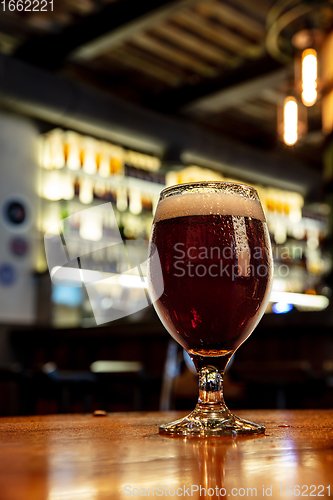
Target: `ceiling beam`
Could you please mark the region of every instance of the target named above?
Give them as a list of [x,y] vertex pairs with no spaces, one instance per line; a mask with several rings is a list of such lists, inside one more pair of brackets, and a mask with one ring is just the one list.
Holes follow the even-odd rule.
[[95,14],[85,17],[79,22],[65,28],[58,33],[33,36],[16,51],[14,56],[28,63],[48,69],[58,69],[70,53],[74,59],[94,57],[107,46],[119,44],[133,34],[153,24],[159,19],[163,19],[170,14],[186,6],[192,5],[196,0],[147,0],[143,1],[133,0],[122,0],[105,5]]
[[234,31],[223,25],[214,23],[205,16],[203,16],[191,9],[186,9],[173,16],[171,20],[177,25],[193,33],[198,34],[204,39],[211,41],[214,44],[223,48],[226,48],[230,51],[238,55],[244,56],[248,56],[250,51],[253,50],[253,44],[251,44],[247,38],[236,33]]
[[[146,11],[142,12],[142,15],[137,15],[135,19],[128,20],[128,22],[110,30],[102,35],[76,48],[70,55],[70,60],[83,60],[92,59],[104,51],[111,49],[145,30],[154,27],[158,23],[162,22],[170,16],[185,8],[194,5],[198,0],[170,0],[166,2],[155,2],[155,7],[148,12]],[[145,5],[145,2],[137,2],[137,4]]]
[[214,76],[216,73],[216,69],[211,65],[206,62],[202,61],[195,56],[182,51],[177,48],[170,45],[151,35],[146,33],[142,33],[133,38],[131,43],[145,50],[149,53],[155,54],[160,58],[164,59],[174,64],[180,68],[184,68],[206,77]]
[[271,88],[276,88],[276,86],[285,81],[290,75],[290,70],[287,68],[281,68],[265,74],[248,80],[241,83],[229,86],[218,91],[195,100],[185,106],[180,110],[188,114],[205,113],[218,113],[227,108],[238,105],[242,102],[258,96],[264,91]]
[[221,3],[215,0],[208,0],[199,4],[198,11],[202,14],[208,17],[213,16],[225,25],[230,27],[239,31],[251,39],[259,41],[264,41],[266,32],[264,22],[259,22],[250,15],[244,13],[236,7],[236,9],[225,3]]
[[217,47],[212,43],[206,41],[170,23],[162,23],[153,29],[153,33],[180,46],[201,57],[216,64],[228,64],[228,60],[230,59],[230,55],[221,47]]
[[247,12],[266,22],[266,18],[268,13],[270,9],[270,5],[268,1],[266,0],[251,0],[251,3],[247,0],[233,0],[233,3],[236,8],[236,4],[241,7]]
[[169,89],[156,96],[151,96],[144,101],[146,106],[169,113],[183,111],[188,105],[189,111],[191,104],[204,98],[241,84],[270,74],[282,68],[280,64],[269,56],[266,55],[254,61],[246,61],[235,69],[229,68],[214,77],[205,79],[197,85],[188,84],[176,89]]

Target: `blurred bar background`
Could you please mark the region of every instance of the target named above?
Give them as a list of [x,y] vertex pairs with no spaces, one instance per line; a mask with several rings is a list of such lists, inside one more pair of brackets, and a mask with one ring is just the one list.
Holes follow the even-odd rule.
[[[143,308],[146,295],[140,276],[147,258],[146,247],[159,194],[165,186],[197,180],[222,180],[248,183],[257,188],[267,219],[273,250],[275,272],[272,295],[266,314],[250,339],[234,355],[226,376],[225,398],[230,408],[330,408],[333,404],[332,214],[333,206],[333,1],[211,0],[165,0],[138,2],[131,0],[53,0],[45,12],[20,10],[17,2],[1,2],[0,15],[0,415],[69,412],[152,410],[192,407],[197,398],[197,382],[191,364],[160,323],[151,305]],[[59,223],[69,256],[80,257],[85,279],[66,279],[55,265],[49,272],[44,245],[44,233],[51,237],[59,233]],[[111,246],[116,225],[136,265],[124,261],[121,249]],[[111,202],[116,219],[98,206]],[[95,283],[93,297],[87,294],[87,283]],[[107,322],[96,321],[96,317],[109,318]]]

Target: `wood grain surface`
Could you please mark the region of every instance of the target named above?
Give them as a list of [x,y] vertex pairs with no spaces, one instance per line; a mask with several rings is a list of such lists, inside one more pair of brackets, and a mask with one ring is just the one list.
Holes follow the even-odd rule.
[[163,498],[171,497],[178,498],[293,498],[305,496],[328,498],[333,495],[333,410],[310,411],[306,410],[272,411],[239,411],[238,415],[265,425],[267,434],[255,437],[185,438],[159,436],[158,425],[183,416],[181,412],[159,413],[114,413],[101,418],[90,415],[65,415],[0,418],[0,500],[89,500],[133,498],[145,496]]

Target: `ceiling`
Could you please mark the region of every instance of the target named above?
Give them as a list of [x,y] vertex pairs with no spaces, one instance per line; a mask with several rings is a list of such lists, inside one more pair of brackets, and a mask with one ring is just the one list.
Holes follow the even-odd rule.
[[[141,2],[134,0],[54,0],[54,10],[47,12],[0,12],[0,51],[23,61],[86,83],[129,101],[162,113],[180,117],[262,150],[277,151],[285,158],[297,158],[316,170],[320,170],[324,139],[321,129],[321,114],[320,101],[308,110],[308,133],[293,147],[284,146],[277,136],[277,110],[287,92],[294,87],[292,57],[292,37],[298,30],[318,28],[328,32],[333,26],[333,3],[329,1],[271,0],[148,0]],[[276,14],[285,14],[291,7],[307,4],[307,10],[288,23],[281,32],[278,39],[283,57],[273,57],[268,52],[267,40],[271,25],[269,20]]]

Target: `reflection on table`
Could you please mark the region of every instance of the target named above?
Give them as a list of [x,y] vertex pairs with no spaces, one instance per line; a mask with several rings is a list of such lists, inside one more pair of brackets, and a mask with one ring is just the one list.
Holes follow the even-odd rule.
[[180,416],[179,412],[165,413],[117,413],[102,417],[75,415],[19,417],[1,419],[0,451],[2,459],[0,465],[0,488],[2,500],[87,500],[114,499],[138,496],[207,498],[250,497],[293,498],[302,494],[329,497],[332,493],[333,439],[333,410],[312,411],[308,410],[274,411],[239,411],[242,417],[266,424],[266,434],[254,437],[194,438],[163,437],[158,434],[158,425]]

